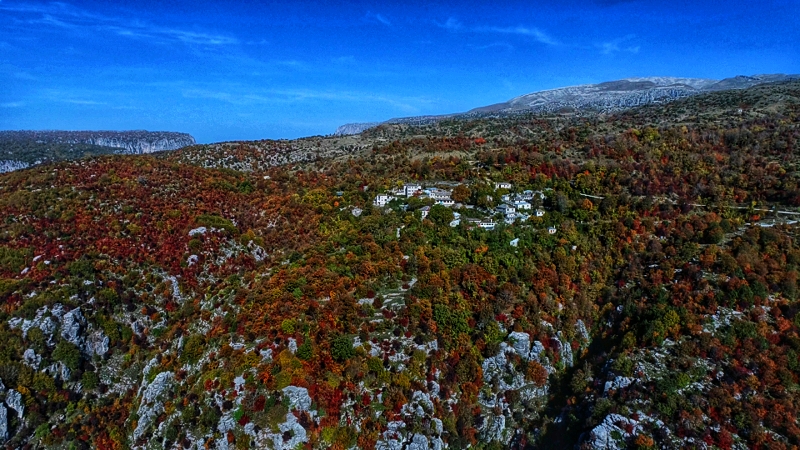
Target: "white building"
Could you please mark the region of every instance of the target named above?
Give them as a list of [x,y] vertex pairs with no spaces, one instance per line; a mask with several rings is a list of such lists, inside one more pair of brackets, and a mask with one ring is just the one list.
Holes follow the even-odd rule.
[[497,212],[506,215],[506,216],[514,214],[516,211],[515,207],[508,204],[500,204],[496,209]]
[[532,207],[532,205],[526,201],[522,200],[515,200],[513,203],[514,207],[518,210],[530,210]]
[[543,217],[545,215],[545,211],[541,209],[536,209],[535,214],[536,217]]
[[482,221],[479,223],[479,227],[490,230],[494,229],[496,224],[493,221],[489,220],[485,220],[487,221]]
[[522,199],[530,201],[537,197],[538,197],[543,200],[547,198],[546,197],[543,192],[540,191],[526,190],[519,194],[519,195]]
[[429,206],[424,206],[424,207],[420,209],[421,217],[423,219],[425,219],[428,215],[430,211],[431,207]]
[[414,195],[416,193],[422,190],[422,186],[418,184],[408,184],[403,186],[403,193],[406,197],[410,197]]
[[391,201],[395,199],[396,198],[392,196],[387,194],[380,194],[376,196],[376,197],[373,204],[379,207],[383,207]]
[[520,239],[518,238],[516,238],[510,241],[510,245],[513,247],[518,247],[519,241]]
[[495,189],[510,189],[512,188],[512,184],[509,182],[496,182],[495,185]]
[[440,199],[436,201],[436,204],[442,205],[448,207],[452,207],[455,203],[455,201],[449,198],[445,199]]
[[434,200],[449,200],[451,197],[451,191],[436,188],[425,189],[425,193],[429,196],[428,197]]
[[451,227],[457,227],[459,224],[460,226],[461,219],[461,215],[458,213],[454,213],[454,220],[451,221],[449,225]]
[[548,229],[548,233],[551,234],[555,234],[557,231],[558,230],[554,227],[549,227]]

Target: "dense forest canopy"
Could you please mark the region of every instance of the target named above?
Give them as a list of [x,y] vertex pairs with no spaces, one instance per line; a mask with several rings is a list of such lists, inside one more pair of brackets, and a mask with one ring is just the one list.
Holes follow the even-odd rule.
[[[797,222],[800,218],[800,82],[710,94],[609,116],[525,115],[439,123],[424,126],[384,125],[356,137],[215,144],[152,156],[105,156],[41,166],[0,176],[0,440],[10,447],[55,448],[435,448],[796,448],[800,443],[800,359]],[[375,197],[411,184],[451,189],[457,204],[447,209],[417,194],[374,206]],[[529,203],[544,214],[506,223],[494,212],[506,196],[520,195],[535,191]],[[492,219],[493,230],[475,225]]]

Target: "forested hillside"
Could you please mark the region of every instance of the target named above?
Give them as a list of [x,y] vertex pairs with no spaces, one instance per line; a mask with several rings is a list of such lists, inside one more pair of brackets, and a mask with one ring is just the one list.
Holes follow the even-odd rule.
[[[800,445],[800,320],[798,299],[800,184],[800,81],[708,94],[613,115],[520,115],[493,119],[441,121],[428,126],[382,125],[358,137],[233,143],[191,147],[161,155],[107,156],[40,166],[0,176],[0,441],[12,448],[373,448],[377,449],[506,448],[795,448]],[[510,221],[498,211],[513,200],[531,216]]]

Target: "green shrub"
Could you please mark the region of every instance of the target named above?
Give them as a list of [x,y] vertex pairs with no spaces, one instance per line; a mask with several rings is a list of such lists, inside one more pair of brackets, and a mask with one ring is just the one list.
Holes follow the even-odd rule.
[[100,381],[99,378],[95,372],[90,372],[88,371],[83,373],[82,380],[82,385],[84,389],[90,390],[94,389],[98,386]]
[[189,337],[185,342],[181,356],[181,361],[191,364],[196,363],[202,356],[204,352],[206,344],[206,338],[202,335],[196,334]]
[[220,216],[214,215],[204,214],[199,216],[194,220],[200,225],[224,230],[232,234],[238,234],[239,232],[238,228],[230,221]]
[[313,348],[310,339],[305,338],[303,344],[299,346],[296,352],[296,356],[300,359],[305,360],[310,360],[313,356]]
[[14,273],[18,273],[25,267],[26,261],[26,256],[24,251],[17,249],[4,247],[0,247],[0,269],[6,271]]
[[53,358],[65,364],[70,370],[74,370],[79,367],[81,355],[78,347],[68,341],[62,340],[56,346],[52,354]]
[[331,341],[331,355],[337,362],[342,362],[355,356],[355,350],[353,347],[352,340],[350,337],[343,335],[335,336]]

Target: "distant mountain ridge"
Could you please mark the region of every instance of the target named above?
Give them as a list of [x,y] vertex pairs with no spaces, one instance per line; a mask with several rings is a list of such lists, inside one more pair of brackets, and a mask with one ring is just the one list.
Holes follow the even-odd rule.
[[195,140],[190,134],[173,132],[152,132],[140,130],[130,131],[49,131],[0,131],[0,173],[16,170],[47,162],[76,159],[88,156],[107,154],[143,154],[173,150],[196,144]]
[[[800,75],[766,74],[750,76],[738,76],[721,80],[694,78],[662,77],[642,77],[552,89],[522,95],[505,102],[472,109],[466,112],[439,116],[422,116],[392,119],[381,123],[400,124],[425,124],[445,119],[462,118],[475,118],[494,115],[513,114],[528,112],[538,113],[581,112],[610,113],[648,104],[663,103],[708,92],[735,89],[743,89],[764,83],[777,82],[800,78]],[[334,135],[358,134],[377,125],[374,123],[356,123],[339,126]]]
[[0,131],[0,143],[10,141],[33,141],[46,144],[56,143],[61,144],[86,144],[123,149],[123,153],[136,154],[151,153],[159,151],[173,150],[195,144],[195,139],[187,133],[136,130],[130,131],[47,131]]

